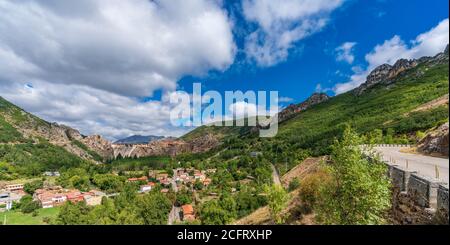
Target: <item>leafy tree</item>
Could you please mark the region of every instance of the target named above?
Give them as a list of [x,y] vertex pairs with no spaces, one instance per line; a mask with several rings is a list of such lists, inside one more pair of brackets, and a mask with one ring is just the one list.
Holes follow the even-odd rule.
[[367,143],[372,144],[378,144],[383,143],[383,133],[381,129],[376,129],[374,130],[368,134],[368,138],[367,136],[369,142]]
[[66,202],[61,208],[57,217],[56,216],[55,224],[62,225],[72,225],[91,224],[95,224],[97,221],[97,217],[89,216],[89,213],[91,209],[87,206],[85,202],[79,202],[75,204],[70,202]]
[[192,195],[193,194],[188,191],[181,191],[177,193],[176,198],[176,202],[177,206],[181,206],[187,204],[191,204],[193,202]]
[[386,174],[386,168],[383,164],[376,162],[370,162],[363,156],[359,145],[361,141],[357,134],[348,126],[341,140],[336,140],[332,148],[332,154],[331,156],[333,163],[330,168],[334,179],[333,184],[329,185],[322,189],[320,206],[318,204],[317,214],[320,221],[326,224],[380,224],[385,222],[384,216],[386,211],[390,208],[390,183]]
[[36,210],[39,209],[39,202],[38,204],[35,200],[34,202],[33,199],[31,195],[26,195],[22,197],[20,201],[20,209],[22,213],[31,213]]
[[124,187],[122,192],[118,195],[120,196],[115,197],[114,202],[115,202],[115,206],[120,209],[126,208],[127,206],[132,205],[135,201],[137,197],[135,188],[136,189],[134,185],[130,183],[127,183]]
[[142,198],[138,199],[137,205],[138,211],[138,215],[142,218],[144,225],[163,225],[167,224],[168,220],[168,215],[172,207],[172,203],[169,199],[159,192],[151,192],[144,195]]
[[69,180],[70,186],[80,190],[83,191],[88,191],[90,188],[90,183],[89,178],[88,176],[84,176],[74,175]]
[[289,196],[288,194],[281,185],[273,185],[271,186],[267,186],[265,187],[265,191],[267,195],[268,201],[268,205],[272,219],[276,224],[281,224],[285,222],[285,218],[283,214],[282,216],[282,211],[286,208],[288,200],[289,200]]
[[231,195],[227,193],[224,193],[221,197],[219,201],[219,203],[222,208],[223,209],[227,211],[228,215],[227,219],[233,220],[234,219],[237,217],[237,211],[236,213],[237,205],[235,201]]
[[24,185],[24,191],[31,195],[33,195],[36,190],[42,188],[43,188],[43,181],[41,180],[34,180],[36,181],[29,182],[25,184]]
[[89,213],[87,219],[89,220],[96,221],[93,223],[97,224],[106,225],[111,224],[115,224],[118,219],[118,211],[115,206],[113,200],[105,198],[105,200],[102,200],[102,205],[95,206]]
[[125,178],[121,176],[117,176],[112,174],[95,174],[93,178],[93,183],[100,188],[100,189],[109,193],[120,192],[122,189],[124,184]]
[[194,184],[194,189],[198,190],[202,190],[204,186],[202,182],[198,180],[196,180]]
[[200,218],[202,222],[202,224],[207,225],[223,225],[228,223],[232,221],[232,217],[230,217],[228,211],[222,208],[216,199],[211,201],[207,202],[202,206],[200,213]]
[[119,211],[117,216],[116,223],[116,224],[125,225],[142,225],[145,223],[144,222],[143,218],[139,216],[138,209],[136,206],[129,206]]
[[238,217],[241,217],[247,215],[258,208],[266,204],[266,202],[260,198],[263,196],[258,195],[257,191],[253,191],[245,186],[235,195],[235,200],[237,207],[237,212]]

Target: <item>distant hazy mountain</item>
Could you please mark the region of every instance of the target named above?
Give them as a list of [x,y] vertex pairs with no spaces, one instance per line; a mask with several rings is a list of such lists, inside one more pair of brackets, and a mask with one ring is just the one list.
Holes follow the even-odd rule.
[[159,140],[165,138],[164,136],[156,136],[152,135],[146,136],[139,135],[135,135],[122,139],[119,140],[113,143],[118,144],[145,144],[154,141]]

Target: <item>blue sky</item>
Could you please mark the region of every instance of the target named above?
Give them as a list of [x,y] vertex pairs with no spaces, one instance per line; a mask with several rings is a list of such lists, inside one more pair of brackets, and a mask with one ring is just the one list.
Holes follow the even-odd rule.
[[[279,91],[281,107],[301,102],[315,92],[325,92],[331,95],[341,94],[360,85],[372,69],[384,63],[392,64],[399,58],[414,59],[425,55],[430,56],[442,51],[448,42],[448,0],[188,0],[85,0],[71,1],[49,0],[30,0],[24,1],[0,0],[0,95],[30,112],[50,121],[68,125],[80,130],[84,135],[99,134],[112,140],[136,134],[151,135],[181,136],[192,128],[175,127],[170,124],[170,112],[173,108],[168,98],[179,89],[192,94],[192,83],[201,82],[203,91],[216,90],[222,94],[226,91],[249,90]],[[238,105],[251,108],[250,104],[242,103]]]
[[[180,86],[190,92],[192,82],[202,82],[206,89],[222,91],[229,90],[279,90],[280,96],[292,98],[294,101],[282,103],[283,105],[301,102],[317,90],[317,84],[321,84],[322,88],[331,88],[337,83],[347,82],[352,74],[352,67],[356,65],[367,67],[367,62],[364,58],[376,45],[382,43],[396,35],[400,36],[403,40],[414,40],[416,36],[433,28],[441,21],[448,18],[448,1],[442,0],[421,1],[415,0],[411,1],[405,0],[354,0],[346,3],[339,9],[332,13],[330,24],[321,31],[307,38],[296,43],[294,48],[302,49],[297,53],[291,54],[287,60],[271,67],[259,67],[254,64],[239,64],[239,60],[231,68],[224,72],[213,72],[212,76],[203,76],[199,77],[187,76],[179,82]],[[353,53],[354,57],[353,64],[336,61],[336,48],[346,42],[356,42]],[[323,90],[330,95],[336,95],[332,90]],[[243,43],[242,37],[236,36],[238,43]],[[245,62],[245,57],[241,57],[241,62]]]

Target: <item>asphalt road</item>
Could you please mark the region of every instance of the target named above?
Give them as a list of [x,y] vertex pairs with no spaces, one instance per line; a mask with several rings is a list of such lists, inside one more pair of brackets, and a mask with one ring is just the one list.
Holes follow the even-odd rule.
[[182,208],[173,206],[171,212],[169,214],[168,221],[168,225],[172,225],[176,223],[177,222],[181,222],[180,211],[181,213],[181,209]]
[[408,169],[419,172],[417,173],[428,177],[436,178],[436,172],[438,172],[438,179],[448,184],[449,182],[449,159],[427,156],[417,154],[407,153],[400,152],[401,147],[376,147],[373,149],[380,153],[383,159],[391,164],[400,166],[404,168],[408,167]]

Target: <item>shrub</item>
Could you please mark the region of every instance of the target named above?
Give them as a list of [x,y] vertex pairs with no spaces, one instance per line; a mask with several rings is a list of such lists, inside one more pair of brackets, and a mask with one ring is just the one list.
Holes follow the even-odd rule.
[[289,184],[288,189],[290,192],[297,189],[300,185],[300,182],[298,178],[296,176]]
[[303,179],[299,189],[299,195],[302,202],[303,207],[307,211],[311,211],[314,207],[320,198],[320,189],[332,183],[332,178],[328,169],[323,167],[319,169],[315,172],[308,176]]

